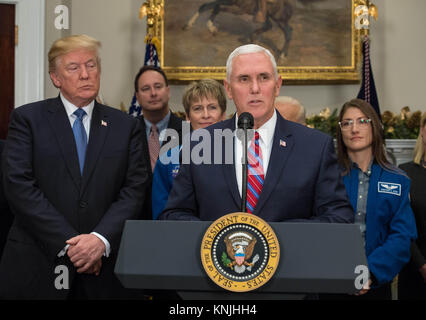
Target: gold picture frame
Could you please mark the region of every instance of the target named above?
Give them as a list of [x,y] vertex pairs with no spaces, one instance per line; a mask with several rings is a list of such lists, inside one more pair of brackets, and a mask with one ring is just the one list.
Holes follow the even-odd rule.
[[[316,2],[311,0],[267,0],[268,4],[282,2],[293,4],[293,19],[289,23],[293,31],[287,57],[277,57],[277,50],[280,36],[282,44],[286,42],[283,30],[278,24],[272,23],[273,27],[254,42],[271,49],[277,60],[278,71],[286,84],[310,84],[359,83],[359,68],[361,52],[360,33],[355,27],[355,7],[363,0],[325,0]],[[213,23],[217,33],[212,33],[207,25],[212,13],[207,11],[194,15],[203,4],[222,2],[219,0],[150,0],[162,7],[162,14],[155,16],[153,22],[148,28],[148,32],[159,39],[161,44],[159,55],[161,65],[172,83],[208,78],[223,80],[226,72],[225,68],[226,58],[233,49],[245,42],[238,38],[250,27],[257,28],[261,23],[255,23],[253,15],[230,12],[219,13]],[[192,28],[184,28],[192,20]],[[234,6],[233,10],[244,10]]]

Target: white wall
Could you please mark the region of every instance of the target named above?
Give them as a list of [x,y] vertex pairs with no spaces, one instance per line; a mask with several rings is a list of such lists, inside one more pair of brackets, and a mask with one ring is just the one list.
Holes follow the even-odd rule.
[[[46,49],[60,35],[86,33],[100,40],[103,45],[102,54],[102,69],[101,96],[107,104],[118,108],[121,102],[129,106],[133,93],[133,80],[137,71],[143,63],[145,48],[143,41],[146,33],[146,20],[138,20],[139,7],[145,1],[139,0],[46,0]],[[426,24],[423,13],[426,12],[426,1],[422,0],[373,0],[379,11],[379,21],[372,21],[371,30],[371,57],[381,110],[390,110],[398,113],[403,106],[408,105],[413,109],[426,110],[424,94],[426,87],[426,59],[422,56],[426,49],[426,38],[424,34]],[[281,90],[281,95],[290,95],[300,100],[306,106],[308,114],[317,113],[325,107],[336,108],[357,95],[360,85],[284,85]],[[69,4],[71,13],[71,30],[59,32],[54,28],[54,8],[57,3]],[[180,99],[185,85],[175,85],[171,88],[172,96],[170,104],[174,110],[183,110]],[[45,97],[55,96],[57,92],[46,76],[45,83]],[[228,108],[228,114],[236,110],[231,102]]]
[[407,0],[403,1],[389,0],[373,0],[379,8],[379,21],[373,24],[372,36],[374,41],[373,46],[373,58],[374,68],[380,102],[383,110],[387,109],[399,111],[401,107],[407,105],[413,108],[426,111],[425,93],[426,87],[426,61],[425,57],[426,47],[426,22],[425,18],[426,6],[426,0]]
[[[145,28],[145,24],[138,20],[138,12],[141,1],[130,0],[70,0],[66,1],[46,0],[47,4],[46,11],[46,38],[47,52],[52,43],[57,37],[85,33],[101,41],[102,45],[101,51],[102,67],[101,86],[100,95],[105,103],[118,108],[121,102],[128,106],[133,94],[133,79],[139,66],[143,65]],[[54,9],[58,2],[68,6],[70,11],[70,30],[57,31],[54,25],[55,14]],[[58,92],[46,77],[46,97],[55,96]]]

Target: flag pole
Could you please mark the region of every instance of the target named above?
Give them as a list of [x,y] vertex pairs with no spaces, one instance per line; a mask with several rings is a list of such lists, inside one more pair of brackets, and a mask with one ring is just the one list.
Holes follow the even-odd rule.
[[359,32],[362,50],[362,54],[361,87],[359,92],[357,98],[364,100],[372,105],[378,115],[381,121],[381,114],[372,70],[370,52],[370,17],[373,17],[376,21],[378,17],[378,12],[377,7],[368,0],[355,0],[355,27]]
[[[162,0],[146,0],[140,8],[139,13],[139,19],[144,19],[142,18],[147,17],[147,29],[146,36],[144,41],[145,45],[145,49],[144,66],[149,65],[153,66],[160,67],[160,60],[161,45],[159,40],[157,36],[159,27],[159,23],[164,15],[164,6]],[[142,115],[143,111],[136,98],[136,92],[135,92],[132,99],[129,109],[128,113],[135,117]]]

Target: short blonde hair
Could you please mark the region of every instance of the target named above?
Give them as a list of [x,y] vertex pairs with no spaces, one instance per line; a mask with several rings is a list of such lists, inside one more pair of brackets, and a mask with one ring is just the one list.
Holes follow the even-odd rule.
[[87,35],[75,35],[59,39],[54,42],[51,47],[48,54],[49,69],[49,73],[56,71],[57,63],[58,58],[73,51],[81,49],[85,49],[89,51],[95,51],[98,64],[99,66],[100,64],[99,50],[101,46],[101,42]]
[[212,79],[204,79],[197,81],[193,82],[185,88],[182,100],[186,114],[189,116],[191,104],[204,98],[211,98],[217,100],[223,114],[226,110],[227,103],[226,96],[223,86],[217,81]]
[[[421,159],[423,158],[426,150],[425,149],[423,144],[423,140],[420,132],[419,135],[417,139],[416,144],[414,151],[414,163],[419,164],[420,164]],[[420,125],[420,129],[426,126],[426,112],[424,112],[421,118]]]

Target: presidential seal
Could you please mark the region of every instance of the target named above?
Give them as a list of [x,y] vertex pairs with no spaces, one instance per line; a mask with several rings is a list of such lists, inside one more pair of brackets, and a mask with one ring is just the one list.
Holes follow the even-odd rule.
[[233,213],[222,217],[211,224],[203,238],[201,246],[201,258],[203,266],[210,279],[221,287],[227,290],[237,292],[246,292],[254,290],[260,287],[271,279],[277,268],[280,256],[280,250],[278,240],[272,228],[263,220],[255,215],[243,213]]

